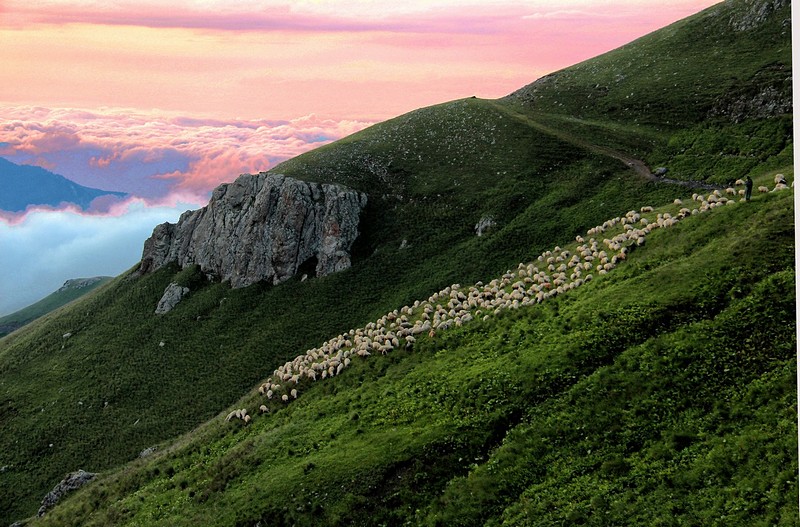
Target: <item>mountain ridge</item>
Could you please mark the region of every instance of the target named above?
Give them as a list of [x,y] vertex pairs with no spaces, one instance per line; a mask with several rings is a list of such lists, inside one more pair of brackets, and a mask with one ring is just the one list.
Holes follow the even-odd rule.
[[129,195],[123,192],[108,191],[82,186],[64,177],[37,166],[29,165],[19,165],[0,157],[0,180],[6,189],[0,196],[0,209],[11,212],[22,212],[32,206],[42,206],[59,207],[69,202],[85,210],[90,209],[94,200],[104,196],[110,196],[121,200]]
[[112,277],[98,277],[69,279],[58,289],[49,295],[26,307],[4,316],[0,317],[0,337],[12,332],[29,323],[69,303],[109,281]]

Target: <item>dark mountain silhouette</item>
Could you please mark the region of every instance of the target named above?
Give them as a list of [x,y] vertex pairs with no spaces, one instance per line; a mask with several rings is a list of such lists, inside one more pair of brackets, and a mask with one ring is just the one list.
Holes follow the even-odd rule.
[[16,164],[0,157],[0,209],[12,212],[21,212],[30,206],[46,206],[57,207],[67,202],[76,205],[82,209],[88,209],[96,198],[103,196],[112,196],[118,198],[123,198],[128,194],[121,192],[109,191],[82,186],[64,177],[37,166]]

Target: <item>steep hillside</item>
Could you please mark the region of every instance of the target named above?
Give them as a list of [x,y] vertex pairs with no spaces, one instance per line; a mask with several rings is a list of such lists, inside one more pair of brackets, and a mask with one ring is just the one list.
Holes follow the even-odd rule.
[[791,163],[792,141],[791,3],[787,0],[729,0],[604,55],[544,77],[506,97],[503,101],[519,106],[543,123],[633,154],[646,160],[651,166],[669,168],[670,177],[727,184],[755,169],[764,170]]
[[[519,478],[520,487],[504,491],[503,484],[485,478],[500,494],[482,496],[477,490],[459,491],[494,465],[483,465],[507,436],[538,428],[536,409],[563,409],[588,386],[579,383],[631,356],[616,366],[620,374],[634,380],[637,352],[643,365],[653,359],[652,350],[671,347],[671,341],[693,343],[697,332],[732,329],[714,316],[728,311],[733,318],[745,298],[755,306],[748,314],[776,313],[780,331],[762,338],[787,369],[793,322],[785,317],[788,300],[773,292],[784,285],[766,281],[765,268],[780,272],[782,284],[794,280],[788,254],[793,206],[788,192],[757,196],[752,204],[730,206],[706,216],[687,218],[675,232],[654,235],[615,273],[552,302],[426,340],[423,336],[411,351],[373,357],[332,381],[315,385],[271,420],[257,419],[242,431],[218,415],[296,354],[454,283],[487,281],[557,245],[566,246],[578,233],[643,205],[691,201],[692,188],[645,176],[623,160],[649,159],[678,131],[673,122],[657,126],[668,110],[653,115],[651,123],[555,111],[555,102],[541,111],[517,96],[495,102],[470,98],[412,112],[279,165],[274,171],[309,181],[341,183],[369,195],[350,269],[305,282],[295,278],[276,286],[263,283],[232,290],[227,283],[210,282],[198,267],[166,266],[147,276],[122,275],[90,297],[0,340],[0,518],[11,521],[34,514],[42,497],[67,473],[80,468],[106,474],[79,499],[53,510],[47,522],[118,524],[131,515],[142,523],[254,524],[270,515],[291,522],[314,524],[317,514],[330,524],[371,512],[376,521],[446,522],[470,493],[483,500],[492,519],[508,508],[509,516],[535,510],[530,497],[519,497],[540,480],[544,468]],[[785,43],[751,38],[758,27],[706,42],[704,52],[730,57],[740,52],[765,65],[782,60]],[[613,434],[605,446],[633,467],[633,455],[683,420],[661,408],[655,422],[637,420],[648,412],[634,411],[642,443],[619,444]],[[674,26],[616,52],[635,57],[643,47],[656,40],[661,48],[698,38],[698,25]],[[753,171],[757,185],[769,184],[778,168],[793,179],[789,164],[771,154],[773,142],[757,143],[768,160]],[[719,90],[695,70],[694,91],[675,90],[675,111]],[[167,315],[155,315],[154,308],[171,281],[190,288],[191,293]],[[698,391],[677,381],[674,387],[638,380],[625,394]],[[728,432],[691,420],[691,432],[710,440]],[[657,80],[643,69],[626,78],[655,91]],[[775,363],[756,360],[745,376],[768,375]],[[710,397],[737,398],[726,376]],[[731,16],[711,18],[702,31],[723,31]],[[747,118],[739,125],[780,123],[781,116]],[[630,411],[625,398],[609,411],[610,420]],[[125,466],[159,443],[161,455]],[[606,56],[595,59],[598,76],[610,67]],[[680,65],[683,55],[665,55],[665,67]],[[723,421],[731,434],[745,433],[734,420]],[[556,449],[554,456],[577,457],[577,450]],[[200,426],[172,448],[169,440]],[[752,3],[728,2],[721,8],[735,10]],[[633,481],[650,489],[659,479]],[[783,398],[784,385],[768,385]],[[464,512],[484,505],[464,502]],[[722,357],[725,349],[703,348]],[[565,90],[564,105],[576,100]]]
[[[633,242],[626,259],[581,287],[517,308],[510,307],[430,335],[420,334],[411,348],[363,357],[352,355],[352,363],[334,378],[301,383],[300,397],[285,402],[252,392],[234,406],[247,409],[252,418],[226,420],[223,414],[182,439],[87,486],[32,525],[455,525],[666,524],[795,525],[798,518],[793,196],[785,190],[718,207],[650,231],[643,246]],[[666,212],[679,219],[677,204],[641,214],[653,222]],[[618,222],[599,235],[610,237],[626,232]],[[530,276],[523,267],[508,282]],[[553,252],[578,249],[568,241]],[[410,321],[422,314],[422,305],[410,314]],[[260,403],[270,412],[258,415]]]
[[[353,267],[346,271],[304,282],[294,279],[277,286],[261,283],[235,290],[225,283],[209,282],[196,266],[181,271],[172,265],[136,279],[127,274],[116,279],[91,298],[42,322],[37,322],[0,340],[0,374],[4,383],[0,466],[8,467],[0,476],[0,515],[14,519],[34,513],[42,496],[67,473],[77,469],[106,470],[137,457],[142,450],[190,429],[212,417],[261,380],[265,374],[297,353],[350,327],[357,327],[400,305],[455,282],[470,283],[498,273],[544,250],[556,236],[565,239],[605,218],[610,211],[620,214],[646,199],[662,199],[675,191],[640,179],[617,162],[561,144],[562,167],[528,173],[527,183],[517,172],[495,173],[491,183],[512,194],[496,194],[493,227],[479,238],[473,229],[484,213],[474,211],[486,205],[469,192],[432,190],[410,205],[412,213],[378,208],[382,196],[371,196],[360,239],[354,245]],[[193,291],[168,315],[153,314],[166,286],[175,281]],[[533,140],[525,154],[532,168],[548,163],[553,140],[545,138],[542,149]],[[513,159],[515,142],[497,147]],[[525,129],[519,124],[510,138]],[[545,159],[537,164],[535,151]]]
[[67,280],[61,288],[44,298],[25,308],[0,318],[0,337],[5,335],[44,315],[53,311],[86,294],[109,281],[112,277],[96,277],[92,278],[76,279]]

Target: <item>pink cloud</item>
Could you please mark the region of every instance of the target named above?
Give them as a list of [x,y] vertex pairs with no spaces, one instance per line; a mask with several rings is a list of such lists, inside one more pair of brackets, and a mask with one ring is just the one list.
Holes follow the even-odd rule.
[[503,31],[511,20],[518,18],[533,20],[560,18],[611,18],[636,13],[659,19],[658,12],[653,16],[651,7],[658,6],[661,14],[669,12],[685,16],[716,3],[712,0],[686,0],[673,2],[668,6],[654,0],[617,0],[613,2],[599,2],[591,0],[577,0],[563,3],[554,8],[536,1],[478,3],[467,3],[447,1],[375,2],[368,4],[361,2],[312,3],[304,2],[251,2],[247,3],[217,2],[198,4],[191,2],[171,2],[169,6],[153,4],[143,0],[116,4],[101,2],[84,3],[79,7],[70,1],[59,1],[42,4],[13,0],[7,2],[5,25],[16,26],[81,24],[242,32],[275,32],[350,33],[373,32],[463,34],[483,34]]
[[221,183],[232,180],[240,174],[268,170],[281,161],[362,129],[372,123],[367,121],[326,119],[313,115],[287,121],[208,119],[157,113],[144,113],[113,109],[90,111],[82,110],[9,107],[0,109],[0,144],[4,144],[3,155],[12,161],[43,166],[86,186],[128,192],[153,200],[162,199],[177,192],[197,202],[204,202],[209,191]]

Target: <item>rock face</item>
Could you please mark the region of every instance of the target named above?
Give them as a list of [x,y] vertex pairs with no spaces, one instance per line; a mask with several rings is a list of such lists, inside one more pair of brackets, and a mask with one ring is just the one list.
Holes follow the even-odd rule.
[[155,314],[164,314],[172,310],[183,298],[190,291],[188,287],[183,287],[175,283],[170,283],[167,287],[155,310]]
[[164,223],[156,227],[152,235],[145,243],[139,272],[151,272],[174,261],[182,268],[198,263],[203,272],[223,281],[230,281],[232,288],[243,287],[265,279],[277,284],[293,276],[301,266],[305,269],[313,267],[318,277],[348,268],[351,264],[349,251],[358,234],[359,217],[367,201],[366,195],[340,185],[310,183],[275,174],[260,173],[253,175],[241,175],[234,183],[221,185],[214,190],[209,204],[201,209],[184,213],[177,224]]
[[47,511],[57,504],[60,499],[68,493],[78,489],[96,477],[96,474],[81,470],[76,472],[70,473],[60,482],[43,498],[41,506],[38,511],[38,517],[44,516]]
[[747,8],[735,14],[730,18],[730,25],[734,31],[746,31],[754,29],[765,22],[768,17],[790,3],[790,0],[747,0],[743,3]]

